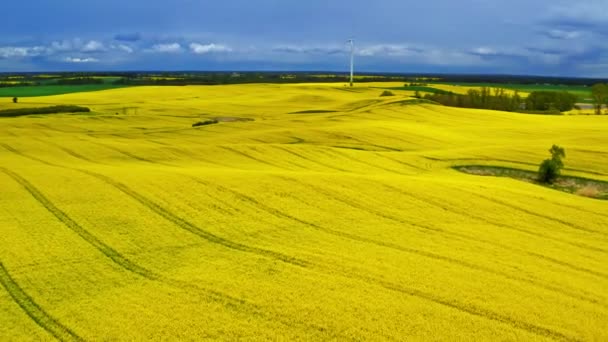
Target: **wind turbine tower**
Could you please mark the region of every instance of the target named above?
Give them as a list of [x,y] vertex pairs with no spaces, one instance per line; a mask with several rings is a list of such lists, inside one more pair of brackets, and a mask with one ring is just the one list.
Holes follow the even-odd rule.
[[354,46],[354,41],[353,39],[349,39],[348,42],[350,45],[351,50],[350,63],[350,86],[353,87],[354,77],[354,51],[355,53]]

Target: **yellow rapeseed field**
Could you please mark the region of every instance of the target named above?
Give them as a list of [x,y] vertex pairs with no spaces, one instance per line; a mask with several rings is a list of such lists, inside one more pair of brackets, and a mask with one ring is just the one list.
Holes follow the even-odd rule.
[[[272,340],[416,340],[475,341],[608,340],[608,202],[581,197],[506,178],[482,177],[458,173],[452,165],[487,164],[535,170],[553,143],[567,148],[566,174],[608,181],[608,116],[540,116],[415,104],[406,91],[394,91],[395,97],[379,97],[382,89],[362,85],[352,88],[337,84],[255,85],[163,87],[139,87],[37,98],[22,98],[17,105],[4,98],[0,109],[68,104],[91,107],[93,114],[36,116],[0,119],[0,336],[2,340],[191,340],[214,339]],[[192,128],[193,123],[212,119],[220,123]]]

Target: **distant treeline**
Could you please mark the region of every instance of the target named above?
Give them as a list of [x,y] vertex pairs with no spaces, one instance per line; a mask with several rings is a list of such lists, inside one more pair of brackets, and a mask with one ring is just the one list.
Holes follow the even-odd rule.
[[92,111],[86,107],[84,107],[69,105],[60,105],[56,106],[33,108],[22,108],[16,109],[0,110],[0,117],[15,117],[28,115],[43,114],[71,113],[84,112],[88,112]]
[[[346,82],[348,78],[347,72],[325,72],[321,71],[293,72],[286,71],[282,72],[240,72],[224,71],[202,72],[194,71],[173,72],[140,71],[136,72],[84,72],[50,73],[0,73],[0,81],[18,81],[23,84],[34,85],[75,84],[96,84],[103,82],[100,78],[113,78],[112,82],[127,85],[177,85],[200,84],[274,83],[333,82]],[[415,86],[426,86],[435,83],[477,83],[539,85],[547,84],[556,85],[570,85],[589,86],[607,81],[603,79],[575,78],[563,77],[520,76],[506,75],[475,75],[388,73],[357,73],[356,83],[385,81],[406,82],[411,83]]]
[[4,82],[0,81],[0,88],[18,87],[29,86],[34,86],[39,85],[38,83],[34,82],[24,82],[12,83]]
[[49,77],[43,80],[38,78],[33,78],[21,79],[9,81],[9,80],[0,78],[0,88],[16,87],[35,86],[51,86],[56,85],[60,86],[67,85],[94,85],[107,83],[101,78],[91,77],[67,77],[63,78],[59,77]]
[[[125,76],[114,82],[114,84],[125,85],[168,85],[172,86],[189,85],[212,85],[235,84],[266,83],[317,83],[346,82],[348,76],[339,74],[324,75],[300,73],[218,73],[196,74],[167,74],[151,76],[147,74],[134,74]],[[370,75],[356,80],[357,83],[379,82],[392,81],[402,82],[405,78],[391,76],[391,79],[384,76],[378,76]]]
[[67,78],[59,79],[54,82],[54,84],[59,85],[87,85],[100,84],[104,84],[104,80],[100,78],[88,77],[79,77],[75,78]]
[[[597,83],[606,82],[606,79],[594,78],[557,77],[534,76],[518,75],[477,75],[455,74],[435,74],[433,75],[425,75],[424,78],[432,81],[429,83],[485,83],[508,84],[540,85],[545,84],[552,85],[587,86],[591,86]],[[406,81],[415,81],[421,78],[419,77],[408,77]]]
[[450,93],[438,93],[426,94],[423,98],[448,106],[467,108],[487,109],[514,112],[527,112],[553,114],[572,110],[575,106],[578,97],[567,92],[537,91],[533,92],[524,100],[516,90],[512,94],[501,88],[492,88],[484,87],[479,90],[471,89],[465,95]]

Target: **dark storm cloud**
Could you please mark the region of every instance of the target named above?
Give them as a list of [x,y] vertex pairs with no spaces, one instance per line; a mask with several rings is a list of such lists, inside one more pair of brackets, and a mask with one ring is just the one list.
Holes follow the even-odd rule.
[[[419,1],[397,0],[317,0],[297,1],[275,0],[234,0],[212,1],[178,0],[80,0],[22,0],[3,3],[3,12],[8,13],[0,23],[0,71],[28,68],[33,70],[94,68],[111,70],[132,69],[233,69],[280,70],[291,69],[342,70],[347,68],[349,48],[345,41],[350,38],[356,39],[358,68],[370,71],[417,72],[455,72],[554,73],[577,75],[593,70],[594,74],[608,75],[608,69],[599,66],[608,64],[605,51],[597,46],[598,37],[608,35],[608,12],[604,1],[586,0],[575,2],[563,0],[514,0],[507,2],[480,0],[449,0]],[[588,67],[594,63],[599,67]]]

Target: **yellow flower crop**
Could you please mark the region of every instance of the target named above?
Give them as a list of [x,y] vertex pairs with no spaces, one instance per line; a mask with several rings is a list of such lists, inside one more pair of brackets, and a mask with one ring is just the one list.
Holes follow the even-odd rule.
[[[465,175],[450,168],[455,165],[484,164],[535,170],[553,143],[567,148],[566,174],[608,181],[608,116],[544,116],[445,107],[415,102],[409,91],[393,90],[395,96],[380,97],[381,87],[400,87],[398,83],[361,85],[321,84],[138,87],[37,98],[21,98],[17,105],[3,100],[0,109],[68,104],[90,107],[93,113],[0,118],[0,336],[2,340],[191,340],[214,339],[272,340],[577,340],[608,341],[608,204],[511,179]],[[218,123],[191,127],[208,119]],[[436,86],[454,92],[463,87]]]

